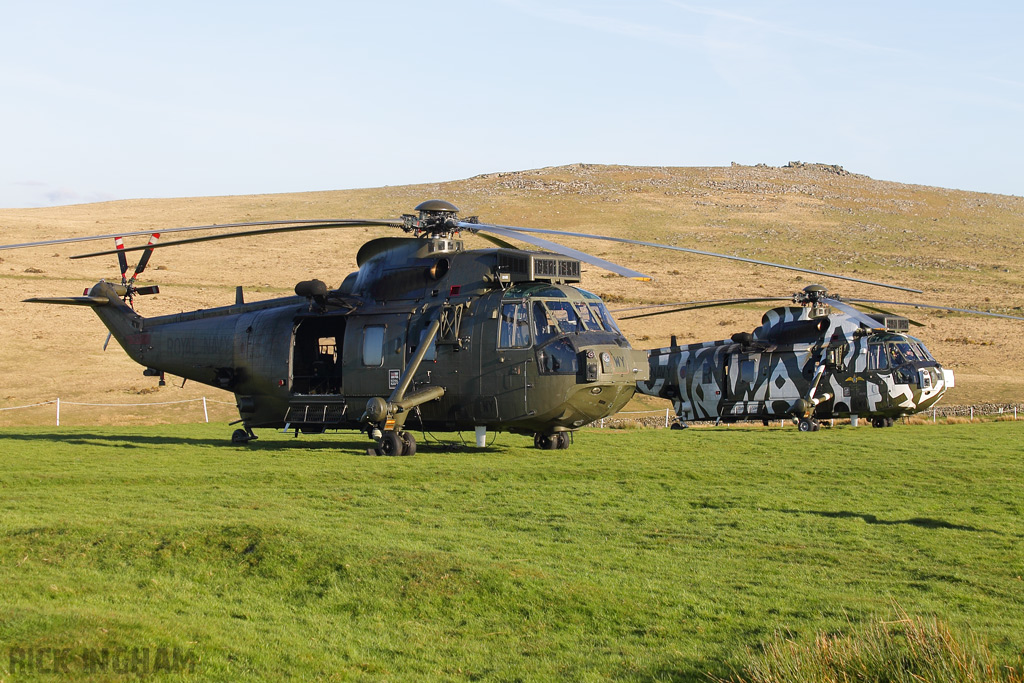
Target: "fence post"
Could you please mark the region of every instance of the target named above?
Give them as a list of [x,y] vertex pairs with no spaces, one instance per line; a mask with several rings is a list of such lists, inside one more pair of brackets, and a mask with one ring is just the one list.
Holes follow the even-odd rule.
[[669,427],[670,414],[670,410],[666,407],[665,418],[665,428]]
[[60,399],[59,396],[56,400],[56,426],[60,426]]
[[970,421],[973,422],[974,418],[974,407],[972,406],[970,410]]
[[207,400],[205,396],[202,398],[204,414],[205,422],[208,423],[209,421],[207,405]]

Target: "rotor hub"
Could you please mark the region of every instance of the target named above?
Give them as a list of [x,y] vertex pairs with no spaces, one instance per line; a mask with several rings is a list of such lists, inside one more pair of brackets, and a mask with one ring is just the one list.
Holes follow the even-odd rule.
[[417,235],[424,234],[430,237],[449,237],[459,230],[458,207],[446,201],[440,200],[428,200],[415,207],[418,214],[406,214],[402,216],[404,229],[408,232],[413,232]]

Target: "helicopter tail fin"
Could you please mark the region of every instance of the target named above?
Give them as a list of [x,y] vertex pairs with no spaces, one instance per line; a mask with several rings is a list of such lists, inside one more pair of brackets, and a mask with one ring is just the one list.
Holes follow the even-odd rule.
[[123,299],[127,290],[125,286],[101,281],[84,292],[83,296],[67,297],[37,297],[25,299],[24,302],[89,307],[93,309],[114,338],[128,351],[128,339],[141,330],[144,319],[135,312]]

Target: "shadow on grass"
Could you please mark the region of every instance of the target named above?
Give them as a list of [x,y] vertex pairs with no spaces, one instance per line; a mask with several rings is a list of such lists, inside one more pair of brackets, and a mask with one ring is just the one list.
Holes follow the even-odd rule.
[[[263,454],[285,451],[342,451],[350,455],[367,455],[367,449],[374,447],[374,442],[358,433],[342,435],[337,438],[326,438],[319,436],[292,438],[280,433],[279,438],[260,439],[244,444],[232,444],[229,433],[223,438],[194,437],[167,435],[112,434],[85,432],[66,433],[56,432],[39,433],[9,433],[0,435],[0,451],[5,443],[13,445],[19,442],[56,443],[79,446],[104,446],[115,448],[131,449],[158,446],[199,446],[223,448],[230,452],[240,452],[249,451]],[[417,441],[417,453],[436,454],[465,452],[480,453],[496,453],[505,452],[507,448],[495,445],[479,448],[464,442],[433,439]]]
[[779,510],[788,514],[806,514],[829,518],[858,518],[868,524],[875,525],[907,525],[927,529],[944,529],[973,532],[1000,533],[995,531],[971,526],[954,524],[943,520],[919,517],[902,520],[891,520],[879,519],[876,515],[846,511],[789,510],[788,510]]

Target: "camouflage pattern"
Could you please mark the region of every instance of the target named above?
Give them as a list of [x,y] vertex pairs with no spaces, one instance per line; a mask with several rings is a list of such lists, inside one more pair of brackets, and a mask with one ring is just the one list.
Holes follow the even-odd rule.
[[790,417],[809,421],[850,416],[870,418],[876,426],[891,425],[894,418],[924,410],[935,404],[953,380],[952,372],[941,368],[920,340],[879,327],[871,330],[854,318],[823,305],[778,307],[763,314],[762,325],[752,332],[733,335],[732,339],[648,350],[651,380],[637,383],[639,392],[672,400],[678,419],[731,421]]

